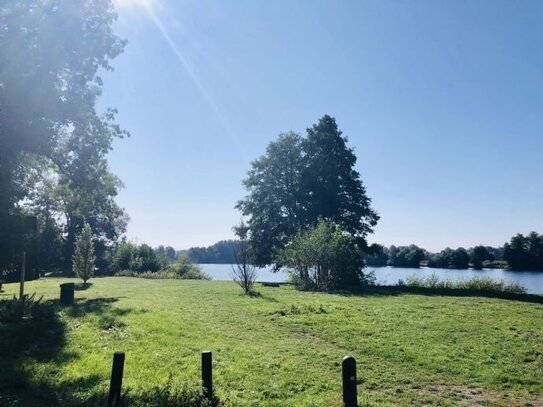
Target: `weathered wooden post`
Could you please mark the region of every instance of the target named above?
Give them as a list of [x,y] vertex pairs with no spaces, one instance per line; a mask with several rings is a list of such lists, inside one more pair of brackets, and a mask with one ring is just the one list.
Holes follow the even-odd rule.
[[350,356],[344,356],[342,363],[342,370],[343,392],[343,397],[344,407],[358,407],[357,392],[356,364],[354,357]]
[[24,299],[24,288],[26,269],[26,252],[23,252],[22,259],[21,269],[20,278],[20,294],[19,298],[22,302]]
[[204,351],[201,356],[202,360],[202,384],[204,391],[204,396],[209,400],[213,399],[212,372],[212,351]]
[[60,284],[60,303],[63,305],[70,305],[74,303],[74,301],[75,283],[62,283],[64,284]]
[[121,407],[121,391],[123,374],[125,357],[125,352],[115,352],[113,358],[112,371],[111,375],[110,388],[108,400],[108,407]]

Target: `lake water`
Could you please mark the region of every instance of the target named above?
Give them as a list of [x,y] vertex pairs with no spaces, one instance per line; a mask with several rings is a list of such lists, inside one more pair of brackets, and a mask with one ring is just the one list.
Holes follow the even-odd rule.
[[[459,270],[432,268],[421,268],[419,269],[411,268],[376,267],[378,268],[367,268],[368,271],[374,270],[377,284],[388,285],[393,285],[397,284],[399,279],[405,280],[411,276],[415,275],[421,277],[425,277],[435,274],[441,279],[456,281],[470,279],[474,277],[488,277],[493,279],[519,283],[527,289],[528,293],[537,294],[543,294],[543,272],[523,271],[509,271],[501,269],[465,270]],[[232,280],[232,266],[227,264],[200,264],[201,268],[215,280]],[[284,282],[287,278],[288,274],[283,271],[276,273],[272,273],[271,267],[258,269],[257,281],[278,282]]]

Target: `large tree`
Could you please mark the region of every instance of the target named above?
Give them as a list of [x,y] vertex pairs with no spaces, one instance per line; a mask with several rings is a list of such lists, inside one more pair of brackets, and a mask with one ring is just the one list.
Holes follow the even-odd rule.
[[342,136],[333,117],[325,115],[317,123],[307,130],[307,138],[292,132],[280,135],[278,139],[268,145],[265,155],[252,162],[247,178],[243,182],[248,194],[235,205],[246,218],[250,232],[250,238],[255,254],[255,260],[258,265],[266,265],[277,261],[276,254],[288,244],[299,231],[313,228],[321,218],[330,220],[354,237],[360,249],[367,251],[366,236],[373,231],[379,217],[371,207],[371,201],[367,196],[359,174],[355,169],[356,157],[352,149],[347,146],[347,138]]
[[543,270],[543,236],[533,231],[526,236],[519,234],[511,238],[510,242],[505,244],[503,248],[503,260],[507,261],[510,269],[515,270]]
[[[9,253],[21,250],[13,246],[10,233],[21,236],[23,230],[17,228],[18,219],[28,214],[28,204],[26,209],[20,202],[28,203],[42,186],[41,174],[49,175],[74,196],[73,201],[90,200],[80,192],[84,183],[95,175],[103,180],[95,184],[94,188],[106,186],[105,199],[110,200],[117,194],[106,184],[115,185],[105,163],[105,154],[110,150],[113,138],[126,135],[115,123],[115,110],[107,110],[102,114],[96,111],[95,104],[101,92],[102,82],[98,74],[99,69],[111,70],[109,62],[122,51],[125,43],[112,32],[112,24],[116,17],[112,0],[0,0],[0,130],[0,235],[1,269],[9,262]],[[50,195],[48,212],[59,210],[58,198]],[[71,246],[83,225],[81,220],[72,233],[68,240]],[[43,215],[41,224],[50,225],[55,216]],[[34,168],[38,169],[34,177],[28,177]],[[84,218],[92,218],[92,213],[86,212]],[[34,210],[42,203],[36,203]],[[87,219],[94,229],[91,219]],[[100,235],[101,230],[93,230]],[[110,182],[104,181],[109,176]]]

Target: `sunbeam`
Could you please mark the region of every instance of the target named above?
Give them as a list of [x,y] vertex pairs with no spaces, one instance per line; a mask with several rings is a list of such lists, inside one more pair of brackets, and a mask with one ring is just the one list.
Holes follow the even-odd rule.
[[[233,131],[225,117],[222,113],[214,99],[213,95],[210,93],[204,84],[200,79],[189,61],[181,52],[160,20],[152,7],[146,5],[145,9],[148,15],[159,31],[161,35],[167,44],[189,76],[191,80],[200,92],[202,96],[214,113],[227,134],[236,145],[246,160],[249,161],[248,154],[245,153],[243,145]],[[131,0],[145,2],[145,0]]]

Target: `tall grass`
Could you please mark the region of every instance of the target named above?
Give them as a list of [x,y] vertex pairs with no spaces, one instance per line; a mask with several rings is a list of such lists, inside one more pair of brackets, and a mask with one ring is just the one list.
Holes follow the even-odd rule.
[[502,280],[496,280],[486,277],[477,277],[467,280],[454,281],[446,280],[442,280],[435,274],[425,277],[412,276],[407,279],[405,283],[406,286],[413,287],[441,289],[452,289],[471,290],[508,293],[517,294],[524,294],[527,292],[526,288],[519,284],[514,282],[506,282]]

